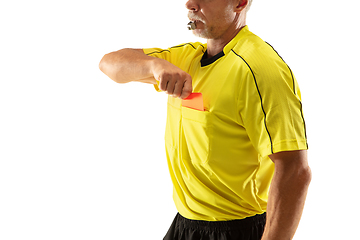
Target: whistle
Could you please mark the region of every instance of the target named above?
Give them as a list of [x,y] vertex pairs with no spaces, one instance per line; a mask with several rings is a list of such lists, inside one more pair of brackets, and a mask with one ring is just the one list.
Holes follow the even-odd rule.
[[193,21],[191,21],[187,24],[188,30],[195,30],[196,28],[196,23]]

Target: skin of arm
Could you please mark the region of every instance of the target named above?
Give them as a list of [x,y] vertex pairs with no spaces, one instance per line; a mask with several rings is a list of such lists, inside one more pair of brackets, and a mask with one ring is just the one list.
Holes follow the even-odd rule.
[[189,96],[192,91],[192,79],[190,75],[169,62],[165,60],[145,55],[142,49],[123,49],[118,51],[109,53],[104,56],[99,63],[99,67],[102,72],[117,83],[140,82],[152,84],[157,84],[157,80],[159,83],[159,88],[168,94],[183,99]]
[[271,160],[275,163],[275,173],[271,184],[267,208],[267,218],[264,232],[262,240],[291,240],[295,233],[301,218],[306,198],[309,185],[312,177],[310,168],[308,165],[306,150],[300,150],[298,151],[292,151],[275,153],[269,156]]

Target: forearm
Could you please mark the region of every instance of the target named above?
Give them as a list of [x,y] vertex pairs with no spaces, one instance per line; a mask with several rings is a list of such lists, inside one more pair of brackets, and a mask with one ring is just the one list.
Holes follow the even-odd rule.
[[156,84],[156,81],[153,76],[152,69],[153,62],[156,61],[156,58],[145,55],[141,49],[123,49],[118,51],[109,53],[104,56],[100,62],[99,66],[100,70],[113,80],[118,83],[125,83],[133,81],[145,82],[150,83]]
[[160,90],[174,97],[178,97],[184,99],[190,95],[192,91],[192,79],[189,74],[171,63],[163,59],[148,56],[140,49],[124,49],[114,52],[105,55],[100,62],[99,66],[100,70],[117,83],[125,83],[133,81],[148,83],[153,84],[158,84]]
[[267,219],[264,234],[262,240],[289,240],[293,238],[299,223],[303,210],[308,188],[311,178],[311,173],[309,168],[304,168],[306,169],[295,171],[279,171],[275,170],[275,174],[270,188],[267,211]]

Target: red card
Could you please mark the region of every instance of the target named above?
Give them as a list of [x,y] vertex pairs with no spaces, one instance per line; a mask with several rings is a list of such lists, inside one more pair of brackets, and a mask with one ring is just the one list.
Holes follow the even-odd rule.
[[191,93],[187,98],[182,100],[182,106],[194,109],[201,111],[204,111],[204,107],[202,93]]

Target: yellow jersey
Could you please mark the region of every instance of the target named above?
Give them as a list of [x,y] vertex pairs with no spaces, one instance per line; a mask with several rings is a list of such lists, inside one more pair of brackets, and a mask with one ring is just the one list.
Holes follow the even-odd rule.
[[174,187],[173,196],[176,207],[180,214],[188,219],[212,221],[223,221],[245,218],[266,212],[269,188],[274,170],[274,164],[267,155],[282,151],[303,150],[308,148],[299,86],[291,70],[273,48],[254,34],[245,26],[224,48],[222,52],[207,59],[207,45],[200,43],[187,43],[166,49],[152,48],[143,50],[146,55],[167,60],[191,75],[193,82],[193,92],[202,92],[205,111],[201,111],[182,106],[182,100],[168,96],[167,119],[165,135],[165,144],[169,170]]

